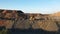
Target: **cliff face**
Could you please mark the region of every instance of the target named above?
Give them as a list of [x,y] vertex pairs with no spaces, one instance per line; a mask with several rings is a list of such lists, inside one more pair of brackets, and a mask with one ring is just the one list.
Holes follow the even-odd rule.
[[43,14],[28,14],[21,12],[23,11],[11,10],[0,10],[1,11],[0,14],[0,26],[4,26],[8,29],[14,28],[21,29],[31,29],[29,28],[36,29],[42,29],[48,31],[58,31],[59,28],[57,24],[55,19],[51,19],[54,17],[51,17],[48,13],[47,15]]

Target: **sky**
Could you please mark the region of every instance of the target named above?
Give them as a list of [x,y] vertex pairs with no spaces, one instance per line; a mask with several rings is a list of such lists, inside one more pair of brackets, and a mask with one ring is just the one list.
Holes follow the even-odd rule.
[[60,0],[0,0],[0,9],[5,9],[16,10],[20,10],[26,13],[39,13],[48,14],[58,12],[60,12]]

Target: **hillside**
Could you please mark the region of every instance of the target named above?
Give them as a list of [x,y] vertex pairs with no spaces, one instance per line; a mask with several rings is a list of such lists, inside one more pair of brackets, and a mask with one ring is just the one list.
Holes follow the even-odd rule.
[[56,13],[51,14],[51,16],[56,16],[60,17],[60,12],[56,12]]
[[[57,26],[56,20],[52,19],[54,17],[50,17],[52,16],[48,14],[44,15],[46,14],[27,14],[21,11],[13,10],[0,10],[1,11],[0,14],[0,26],[4,26],[8,29],[14,28],[17,29],[15,28],[20,29],[31,29],[29,28],[34,29],[42,29],[48,31],[58,31],[59,29],[59,25],[58,27],[59,23]],[[53,16],[59,16],[60,13],[56,14],[57,15],[53,14]]]

